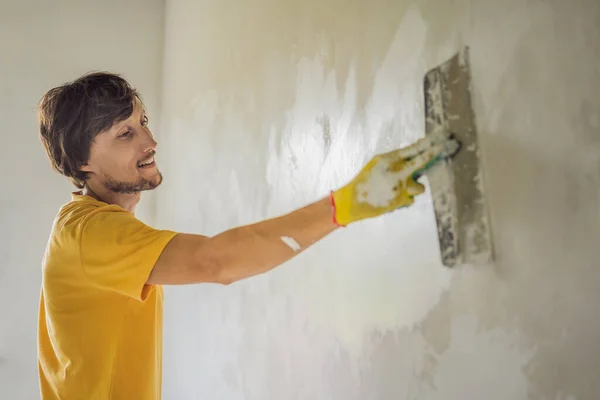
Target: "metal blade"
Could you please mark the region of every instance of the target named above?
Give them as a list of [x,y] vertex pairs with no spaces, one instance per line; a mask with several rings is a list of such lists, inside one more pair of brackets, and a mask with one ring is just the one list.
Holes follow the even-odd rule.
[[474,114],[471,103],[469,62],[468,64],[468,48],[465,48],[449,60],[425,74],[424,82],[426,135],[430,135],[443,130],[453,134],[461,144],[461,149],[455,156],[440,162],[425,173],[429,182],[435,212],[442,263],[449,268],[463,264],[479,264],[491,262],[493,258],[493,248],[479,152],[479,146]]

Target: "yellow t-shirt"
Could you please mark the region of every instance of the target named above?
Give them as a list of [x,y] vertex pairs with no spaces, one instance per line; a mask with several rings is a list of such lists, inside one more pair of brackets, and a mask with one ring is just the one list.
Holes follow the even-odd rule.
[[153,400],[161,398],[162,328],[162,310],[163,292],[161,286],[147,285],[146,281],[157,259],[168,242],[175,236],[176,232],[154,229],[139,221],[134,215],[118,206],[104,203],[75,192],[72,200],[61,208],[54,221],[44,258],[38,327],[38,367],[42,400],[108,399]]

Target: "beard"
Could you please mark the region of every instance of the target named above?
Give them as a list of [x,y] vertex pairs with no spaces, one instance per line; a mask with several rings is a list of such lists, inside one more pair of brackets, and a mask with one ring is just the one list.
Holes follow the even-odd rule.
[[162,182],[163,177],[159,170],[159,172],[157,172],[157,176],[152,179],[149,179],[141,177],[136,181],[119,181],[107,176],[105,178],[103,183],[106,189],[114,193],[125,194],[134,194],[139,192],[152,190],[159,186]]

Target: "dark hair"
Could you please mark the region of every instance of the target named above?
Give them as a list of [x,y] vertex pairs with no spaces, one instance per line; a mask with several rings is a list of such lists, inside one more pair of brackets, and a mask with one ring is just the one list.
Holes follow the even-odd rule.
[[115,123],[128,118],[132,114],[136,100],[142,102],[140,94],[126,80],[119,75],[105,72],[93,72],[82,76],[73,81],[51,89],[43,96],[40,102],[38,112],[40,137],[54,169],[70,179],[76,187],[80,189],[84,187],[87,177],[87,173],[80,170],[82,166],[86,165],[89,159],[91,145],[97,135],[111,127]]

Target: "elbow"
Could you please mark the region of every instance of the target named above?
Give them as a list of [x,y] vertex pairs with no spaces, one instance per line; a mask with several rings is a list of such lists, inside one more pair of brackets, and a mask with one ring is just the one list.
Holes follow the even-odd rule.
[[[195,268],[199,268],[201,275],[205,275],[205,279],[210,282],[225,285],[229,285],[248,276],[248,268],[245,264],[248,262],[248,258],[252,259],[252,253],[248,256],[249,250],[256,241],[256,235],[254,231],[245,227],[242,227],[230,230],[204,241],[202,246],[197,249],[194,255],[195,264]],[[247,256],[239,256],[244,253]]]
[[235,273],[237,270],[235,260],[229,258],[225,256],[223,256],[214,259],[212,266],[213,270],[213,282],[218,284],[225,285],[229,285],[244,278]]
[[228,285],[236,281],[233,277],[231,272],[232,270],[229,266],[229,264],[225,258],[217,255],[211,254],[204,249],[204,251],[200,251],[196,253],[194,259],[197,260],[193,263],[192,270],[193,268],[192,275],[196,276],[198,281],[210,283],[214,283],[224,285]]
[[237,280],[230,278],[223,278],[218,280],[214,283],[220,284],[226,286],[231,284],[235,282]]
[[224,267],[224,264],[219,264],[219,265],[215,267],[214,279],[213,282],[218,284],[225,285],[229,285],[235,282],[236,280],[232,275],[229,268]]

